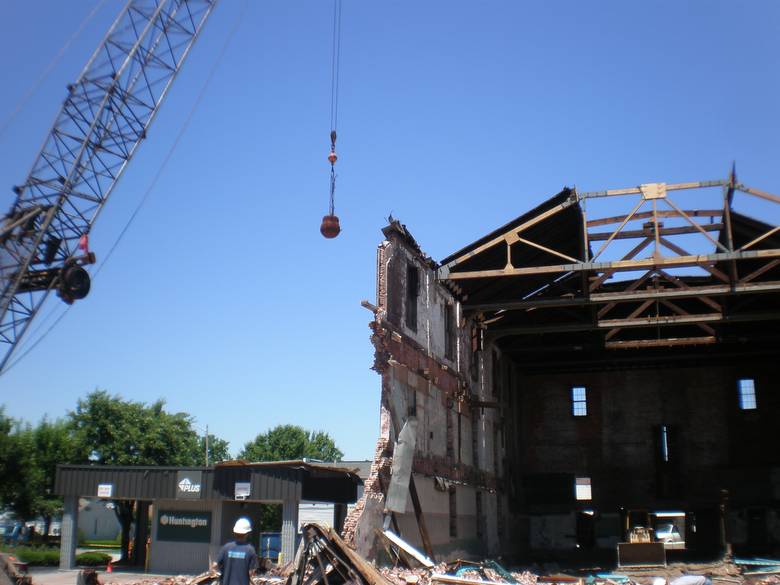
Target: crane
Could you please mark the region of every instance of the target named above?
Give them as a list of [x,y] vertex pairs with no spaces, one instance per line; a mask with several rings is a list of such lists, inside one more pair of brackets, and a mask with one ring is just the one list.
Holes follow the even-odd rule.
[[75,81],[67,86],[67,95],[51,129],[25,181],[12,189],[17,197],[0,225],[0,372],[4,369],[50,292],[55,291],[66,304],[84,298],[90,290],[90,278],[85,266],[95,262],[95,255],[89,251],[88,236],[92,226],[130,160],[143,140],[171,85],[218,0],[130,0],[123,8]]

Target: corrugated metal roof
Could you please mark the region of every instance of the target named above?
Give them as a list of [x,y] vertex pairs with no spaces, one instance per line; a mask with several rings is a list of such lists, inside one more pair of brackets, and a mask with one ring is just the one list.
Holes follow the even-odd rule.
[[219,464],[214,467],[182,467],[58,465],[54,491],[59,495],[70,495],[84,497],[97,496],[99,484],[112,484],[112,499],[175,499],[177,494],[178,471],[197,471],[201,473],[201,499],[234,500],[235,482],[249,482],[251,486],[250,499],[269,501],[300,500],[304,491],[313,499],[343,503],[355,502],[357,495],[357,488],[360,478],[353,470],[334,466],[314,466],[302,461],[251,463],[233,462]]

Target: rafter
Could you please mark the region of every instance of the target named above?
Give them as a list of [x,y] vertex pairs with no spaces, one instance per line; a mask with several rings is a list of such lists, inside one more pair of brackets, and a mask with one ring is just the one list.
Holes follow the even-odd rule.
[[773,249],[693,255],[663,258],[650,258],[635,260],[628,260],[551,265],[508,269],[498,269],[449,273],[445,271],[439,277],[453,280],[461,280],[479,278],[509,276],[521,276],[580,271],[589,271],[604,272],[609,270],[620,271],[630,271],[666,267],[676,267],[697,266],[732,260],[760,259],[780,257],[780,249]]
[[[579,296],[552,298],[543,298],[518,301],[504,301],[485,303],[463,304],[464,310],[471,312],[480,312],[521,310],[550,308],[574,306],[586,306],[610,303],[603,308],[608,308],[612,303],[640,301],[646,299],[675,298],[688,298],[718,296],[730,296],[752,294],[780,292],[780,281],[770,281],[757,283],[740,283],[733,285],[712,285],[674,289],[660,289],[634,290],[630,287],[624,291],[605,293],[593,293],[589,297]],[[642,278],[647,277],[653,273],[649,273]]]

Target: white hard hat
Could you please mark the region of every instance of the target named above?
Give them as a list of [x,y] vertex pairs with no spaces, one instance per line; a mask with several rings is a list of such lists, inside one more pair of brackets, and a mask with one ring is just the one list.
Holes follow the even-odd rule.
[[252,529],[251,523],[248,518],[242,517],[237,520],[232,531],[236,534],[246,534],[250,533]]
[[666,581],[667,580],[662,577],[657,577],[653,579],[652,585],[666,585]]

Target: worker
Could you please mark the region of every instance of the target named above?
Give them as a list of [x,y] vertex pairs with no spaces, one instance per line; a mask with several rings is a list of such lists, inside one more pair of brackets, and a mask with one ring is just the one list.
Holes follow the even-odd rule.
[[250,585],[250,577],[256,571],[258,564],[258,558],[254,547],[247,542],[248,536],[252,529],[249,519],[242,517],[237,520],[233,529],[234,539],[223,546],[219,552],[215,565],[217,570],[221,573],[220,585]]

